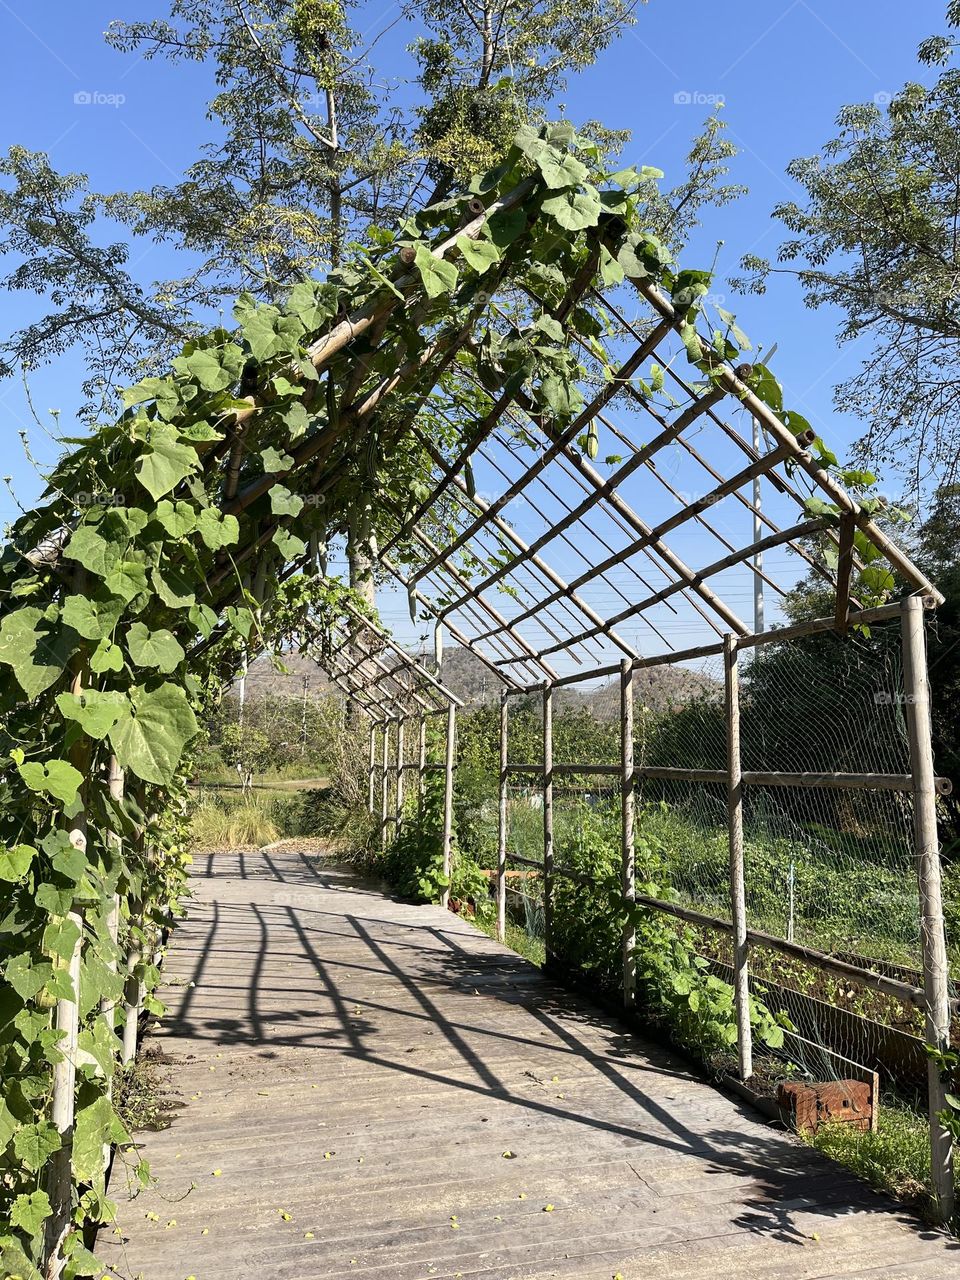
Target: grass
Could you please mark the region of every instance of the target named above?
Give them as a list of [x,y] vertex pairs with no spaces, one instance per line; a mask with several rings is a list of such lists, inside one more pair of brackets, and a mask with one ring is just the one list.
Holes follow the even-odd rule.
[[194,804],[190,817],[190,834],[193,843],[201,848],[251,846],[261,847],[282,838],[310,834],[307,792],[258,790],[245,794],[238,792],[201,792]]
[[[529,934],[523,926],[508,920],[506,926],[505,946],[540,968],[545,964],[545,945],[542,938]],[[492,938],[496,938],[496,923],[494,919],[471,917],[470,922]]]
[[[934,1221],[933,1204],[930,1188],[930,1142],[927,1118],[900,1103],[888,1103],[880,1108],[877,1132],[854,1132],[849,1125],[825,1125],[809,1140],[814,1147],[850,1169],[876,1189],[886,1192],[909,1205],[928,1221]],[[957,1189],[960,1195],[960,1168],[955,1173]],[[955,1217],[952,1227],[956,1234],[960,1225]]]

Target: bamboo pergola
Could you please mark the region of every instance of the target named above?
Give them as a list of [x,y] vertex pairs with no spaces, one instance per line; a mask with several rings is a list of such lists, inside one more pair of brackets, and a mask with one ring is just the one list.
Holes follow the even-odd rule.
[[[608,368],[601,371],[584,348],[583,408],[562,432],[515,384],[444,366],[443,394],[424,395],[408,429],[432,462],[428,496],[410,512],[397,511],[393,531],[376,553],[378,568],[495,676],[501,689],[497,914],[500,937],[505,932],[507,860],[535,869],[543,877],[546,948],[551,953],[551,893],[558,877],[576,875],[555,862],[553,830],[554,782],[565,773],[611,775],[622,796],[622,888],[624,900],[729,932],[732,937],[740,1075],[753,1074],[748,978],[751,947],[776,950],[924,1007],[929,1044],[947,1046],[951,1014],[937,836],[936,797],[950,786],[933,768],[924,635],[925,619],[944,597],[817,457],[815,434],[804,422],[799,430],[750,389],[751,368],[714,361],[708,380],[686,376],[675,308],[654,285],[638,279],[614,297],[573,285],[561,304],[543,308],[561,319],[577,304],[605,317]],[[765,787],[899,791],[912,800],[920,893],[924,981],[922,989],[749,927],[744,892],[743,789]],[[905,711],[910,739],[910,773],[876,774],[742,771],[739,740],[739,666],[741,654],[773,642],[858,628],[893,618],[902,620]],[[383,835],[399,821],[406,770],[425,767],[422,727],[416,767],[404,755],[404,722],[446,709],[444,871],[450,871],[457,698],[377,628],[345,624],[330,675],[371,716],[369,805],[373,812],[376,774],[381,780]],[[726,787],[730,852],[730,921],[635,894],[634,791],[645,776]],[[635,672],[712,657],[723,664],[727,733],[726,769],[644,768],[635,762],[633,718]],[[595,766],[555,764],[552,735],[554,694],[558,688],[605,679],[620,682],[622,762]],[[828,616],[756,633],[735,603],[756,580],[775,598],[786,596],[801,571],[813,575],[834,604]],[[507,794],[512,778],[536,781],[542,793],[543,854],[535,861],[508,849]],[[543,752],[541,761],[508,763],[508,700],[533,693],[542,698]],[[934,1180],[943,1216],[952,1213],[952,1151],[942,1122],[944,1083],[932,1061],[928,1080]],[[865,566],[864,541],[879,554],[907,598],[876,606],[859,599],[855,580]],[[623,937],[623,992],[629,1004],[635,991],[631,933]],[[618,451],[598,466],[583,438],[596,432]],[[639,372],[653,363],[660,368],[664,395],[651,395]],[[436,442],[439,422],[458,427],[454,449]],[[770,569],[771,552],[789,562],[785,573]],[[419,559],[402,561],[397,549],[413,544]],[[396,777],[393,804],[388,806],[389,776]]]

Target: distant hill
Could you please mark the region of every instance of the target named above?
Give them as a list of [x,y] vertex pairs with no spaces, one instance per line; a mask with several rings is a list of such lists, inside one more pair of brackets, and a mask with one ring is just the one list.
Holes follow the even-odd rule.
[[330,693],[334,686],[320,666],[312,659],[298,653],[285,653],[280,659],[288,674],[278,671],[270,655],[260,655],[248,668],[246,683],[246,697],[251,700],[268,697],[290,697],[299,699],[303,698],[305,682],[308,698],[319,699]]
[[[302,698],[306,687],[307,697],[320,699],[337,689],[317,662],[297,653],[286,653],[281,660],[288,673],[279,672],[269,656],[259,656],[247,671],[246,698],[281,697]],[[656,712],[700,694],[719,689],[716,681],[686,668],[663,666],[636,671],[634,679],[637,703]],[[503,682],[468,648],[453,645],[444,652],[441,681],[469,707],[498,703]],[[602,720],[619,718],[619,681],[613,680],[590,691],[567,686],[556,692],[555,708],[584,708]],[[419,655],[419,659],[430,671],[433,667],[432,656]]]

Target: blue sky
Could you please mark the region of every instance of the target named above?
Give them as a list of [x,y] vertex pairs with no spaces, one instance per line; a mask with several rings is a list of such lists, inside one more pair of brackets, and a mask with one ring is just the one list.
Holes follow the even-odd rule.
[[[724,241],[717,264],[722,278],[745,252],[774,255],[781,231],[770,215],[774,204],[799,193],[783,171],[792,157],[816,152],[834,132],[834,119],[842,104],[894,93],[907,78],[930,79],[915,63],[919,40],[942,29],[943,4],[880,6],[871,1],[745,0],[722,6],[700,0],[653,0],[639,11],[637,24],[563,95],[571,119],[598,118],[610,127],[633,131],[623,159],[660,166],[671,183],[682,175],[685,149],[715,100],[722,99],[730,136],[740,150],[730,177],[750,187],[749,195],[723,210],[711,211],[683,258],[687,265],[710,266],[718,239]],[[3,151],[13,143],[48,152],[55,167],[86,172],[94,189],[109,191],[172,182],[212,133],[203,108],[212,86],[206,69],[120,56],[106,45],[101,34],[111,20],[164,16],[166,5],[92,0],[79,4],[50,0],[40,8],[23,0],[0,0],[0,27],[6,72],[0,86]],[[780,344],[776,364],[791,406],[803,412],[842,456],[859,429],[856,420],[835,413],[831,387],[857,366],[857,347],[836,348],[834,318],[829,312],[807,313],[795,283],[781,279],[765,297],[727,300],[754,341]],[[3,463],[24,503],[35,497],[40,483],[22,454],[16,431],[27,427],[36,456],[45,462],[55,456],[55,446],[29,419],[22,388],[14,382],[0,385]],[[61,425],[69,434],[82,372],[79,360],[69,355],[31,377],[34,403],[42,419],[50,407],[61,410]],[[400,81],[411,65],[403,48],[411,32],[401,22],[377,49],[385,74]],[[174,268],[164,248],[143,244],[132,254],[140,272],[159,279]],[[0,327],[5,333],[31,318],[31,299],[0,293]],[[397,18],[398,6],[380,2],[359,5],[357,25],[375,32]],[[0,519],[10,520],[16,509],[4,491]],[[79,103],[74,95],[87,93],[107,100]],[[714,294],[730,293],[720,282]]]

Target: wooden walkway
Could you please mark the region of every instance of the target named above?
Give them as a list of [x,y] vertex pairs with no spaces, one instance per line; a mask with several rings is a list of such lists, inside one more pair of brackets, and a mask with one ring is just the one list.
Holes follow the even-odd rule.
[[960,1247],[919,1225],[836,1167],[696,1078],[674,1059],[544,978],[535,968],[442,909],[399,904],[338,868],[294,854],[214,855],[197,867],[195,903],[173,942],[166,969],[169,1016],[149,1040],[167,1054],[180,1111],[167,1131],[140,1135],[157,1185],[130,1200],[119,1168],[110,1192],[119,1202],[119,1236],[103,1231],[98,1251],[122,1276],[161,1280],[322,1280],[355,1276],[381,1280],[546,1280],[547,1276],[593,1280],[724,1280],[824,1280],[828,1277],[928,1280],[960,1275]]

